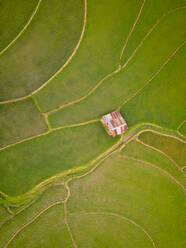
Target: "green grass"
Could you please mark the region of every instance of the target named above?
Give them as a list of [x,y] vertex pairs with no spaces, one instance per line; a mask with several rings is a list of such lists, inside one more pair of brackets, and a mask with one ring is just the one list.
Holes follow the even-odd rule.
[[[182,28],[185,24],[182,20],[186,10],[184,9],[170,14],[164,19],[163,19],[158,28],[154,30],[125,69],[108,79],[89,96],[85,100],[62,109],[50,115],[49,118],[53,126],[58,126],[66,124],[76,123],[97,118],[108,112],[115,110],[123,101],[129,97],[144,85],[167,59],[170,54],[183,42],[185,35]],[[184,95],[184,83],[184,65],[183,60],[185,59],[183,55],[185,50],[183,48],[172,59],[162,72],[151,82],[149,87],[151,90],[151,83],[156,88],[150,91],[153,91],[146,93],[149,98],[148,108],[144,109],[144,105],[140,110],[140,104],[143,104],[145,97],[141,100],[139,104],[136,104],[135,99],[123,106],[122,113],[129,123],[130,126],[137,123],[146,121],[150,122],[154,121],[149,112],[150,112],[160,118],[159,109],[154,107],[154,101],[163,106],[168,103],[172,111],[176,111],[179,118],[175,119],[173,114],[167,118],[163,116],[162,120],[169,126],[172,119],[177,122],[184,117],[184,97],[179,97]],[[179,99],[173,104],[169,99],[170,97]],[[168,44],[164,38],[165,34],[169,40]],[[157,96],[157,91],[162,91],[163,87],[164,93],[158,92],[158,97]],[[146,114],[148,119],[147,120],[142,117]],[[135,101],[135,106],[129,106]],[[163,107],[164,111],[168,112],[166,107]],[[160,103],[158,98],[165,101]],[[166,80],[168,76],[171,80]],[[141,93],[145,94],[146,90]],[[169,95],[166,91],[170,91]],[[174,69],[179,67],[179,70]],[[136,122],[132,121],[134,118]],[[170,83],[172,87],[170,88]],[[140,119],[138,120],[138,115]]]
[[5,54],[1,56],[0,65],[0,85],[1,91],[0,96],[0,100],[6,100],[23,96],[28,94],[39,87],[46,81],[65,63],[72,53],[79,39],[83,23],[83,14],[84,12],[83,1],[79,0],[75,2],[72,0],[67,1],[53,0],[44,0],[41,4],[37,13],[29,27],[12,48],[8,50]]
[[[184,246],[185,238],[185,231],[184,224],[185,220],[184,209],[184,204],[185,198],[183,190],[166,176],[156,169],[148,166],[142,163],[135,162],[129,159],[124,159],[113,156],[102,163],[98,169],[91,174],[85,177],[75,181],[70,184],[71,188],[71,196],[67,205],[69,212],[77,214],[83,212],[112,212],[126,217],[134,221],[145,229],[150,234],[156,245],[156,247],[165,248],[169,247],[174,248]],[[94,233],[95,237],[99,237],[99,234]],[[141,243],[141,247],[146,247],[145,244]],[[112,236],[113,229],[110,234]]]
[[87,23],[84,37],[76,55],[70,63],[61,74],[60,74],[44,89],[37,95],[38,100],[44,112],[78,98],[83,95],[108,73],[118,68],[119,59],[122,47],[140,8],[142,1],[132,0],[129,1],[125,0],[122,1],[118,0],[114,1],[110,0],[89,0],[87,4],[88,11],[87,18]]
[[69,248],[73,248],[69,233],[68,232],[65,225],[64,221],[63,206],[58,205],[52,208],[47,211],[32,224],[22,231],[22,233],[16,237],[10,245],[10,247],[28,247],[37,248],[42,247],[49,248],[54,247]]
[[11,103],[3,105],[0,105],[0,147],[6,146],[6,145],[17,142],[25,138],[33,136],[42,133],[47,130],[47,127],[45,123],[44,119],[40,113],[39,112],[32,100],[33,99],[29,99],[24,101],[15,103]]
[[[66,191],[63,186],[56,186],[50,188],[43,193],[32,205],[21,212],[14,217],[1,227],[0,231],[1,239],[0,243],[0,247],[4,247],[3,246],[7,241],[22,225],[27,223],[28,222],[39,213],[44,209],[51,205],[52,204],[58,201],[64,200],[66,196]],[[56,215],[56,221],[53,222],[56,223],[57,219],[61,223],[63,220],[63,207],[59,205],[62,216],[62,217]],[[40,225],[41,229],[43,229],[43,233],[44,232],[46,225]],[[32,235],[28,235],[28,239],[29,237],[31,238],[33,234]],[[26,247],[22,245],[18,247]],[[36,238],[34,238],[33,241],[35,240],[36,242]],[[34,229],[34,233],[37,233]],[[37,236],[39,238],[41,234]],[[47,233],[45,238],[47,239]],[[51,208],[52,212],[54,211]],[[44,214],[47,215],[47,212]],[[31,226],[33,229],[32,225],[31,223]],[[49,227],[48,225],[47,230]]]
[[52,132],[52,133],[21,143],[17,145],[1,151],[0,156],[1,165],[0,166],[0,174],[2,175],[0,183],[0,190],[9,195],[13,196],[25,193],[44,180],[59,173],[67,170],[85,165],[102,153],[119,140],[107,135],[102,126],[101,123],[95,123],[84,126],[64,129]]
[[139,137],[139,139],[143,141],[145,143],[159,149],[172,158],[178,165],[178,166],[182,167],[186,165],[186,143],[184,143],[176,139],[169,137],[168,137],[151,132],[143,132]]
[[160,125],[160,126],[176,130],[178,126],[185,118],[185,113],[186,105],[184,100],[185,92],[185,83],[184,85],[185,77],[185,64],[184,66],[185,58],[185,52],[186,47],[182,47],[175,56],[156,78],[142,91],[135,97],[128,102],[121,108],[121,112],[125,115],[128,122],[129,126],[134,125],[141,122],[149,122]]
[[142,230],[141,230],[134,225],[127,221],[118,217],[111,216],[107,215],[98,214],[92,215],[87,213],[80,215],[71,215],[69,218],[69,223],[72,229],[78,247],[95,248],[101,247],[104,248],[112,247],[123,248],[123,247],[132,248],[136,247],[140,248],[151,248],[153,247],[151,242]]
[[174,1],[170,0],[162,1],[153,0],[151,1],[146,1],[144,7],[143,12],[142,10],[141,16],[130,38],[123,57],[122,59],[122,63],[123,65],[138,45],[145,35],[151,28],[156,22],[159,18],[161,18],[163,14],[168,14],[168,12],[175,9],[180,7],[185,6],[186,3],[185,0],[178,0]]
[[181,134],[184,134],[182,135],[186,136],[186,122],[183,122],[185,123],[181,126],[179,130]]
[[185,175],[183,175],[182,171],[181,173],[178,169],[169,159],[162,154],[152,149],[151,149],[136,141],[131,141],[131,142],[127,144],[127,146],[121,151],[121,155],[126,155],[130,157],[133,157],[140,160],[143,160],[159,167],[166,171],[176,179],[182,184],[185,186],[186,186]]
[[0,51],[4,49],[17,35],[20,32],[27,22],[32,14],[38,2],[38,0],[29,1],[15,0],[14,1],[10,0],[1,0],[0,3],[0,35],[1,39],[0,46]]

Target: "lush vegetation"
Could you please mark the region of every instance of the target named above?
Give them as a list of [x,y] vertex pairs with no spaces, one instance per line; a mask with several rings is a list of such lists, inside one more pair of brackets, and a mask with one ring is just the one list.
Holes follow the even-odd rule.
[[159,149],[161,151],[162,151],[173,159],[177,162],[177,164],[181,167],[185,166],[186,156],[186,143],[184,143],[174,138],[165,136],[150,132],[143,132],[139,137],[143,142],[149,145]]
[[6,53],[1,56],[0,63],[0,100],[7,100],[27,95],[38,88],[54,74],[66,61],[72,53],[79,39],[82,28],[83,18],[83,1],[77,0],[74,4],[73,0],[65,2],[66,1],[52,0],[44,0],[42,3],[29,27],[16,43]]
[[0,151],[0,173],[2,176],[0,182],[0,190],[9,195],[15,196],[16,195],[22,194],[31,189],[42,181],[61,172],[82,166],[86,166],[89,162],[105,151],[116,142],[118,138],[114,139],[106,134],[100,122],[79,127],[69,128],[54,131],[47,135],[45,135],[32,139]]
[[[0,248],[16,247],[21,248],[55,247],[74,248],[177,248],[185,247],[185,225],[186,120],[185,115],[186,103],[185,98],[186,86],[185,82],[186,24],[186,0],[150,0],[75,0],[36,0],[32,1],[14,0],[1,0],[0,5],[0,191]],[[128,125],[128,129],[126,133],[114,138],[108,135],[100,121],[102,115],[115,110],[120,110]]]
[[44,119],[41,115],[34,103],[31,99],[30,99],[20,102],[6,104],[4,105],[0,105],[0,124],[1,122],[0,129],[0,147],[3,147],[9,144],[17,142],[25,138],[31,137],[44,132],[47,128]]
[[36,7],[38,0],[29,1],[15,0],[14,1],[10,0],[1,0],[0,3],[0,35],[1,39],[0,46],[0,52],[5,49],[6,45],[7,47],[11,41],[16,37],[23,27],[24,27],[31,16],[33,12]]

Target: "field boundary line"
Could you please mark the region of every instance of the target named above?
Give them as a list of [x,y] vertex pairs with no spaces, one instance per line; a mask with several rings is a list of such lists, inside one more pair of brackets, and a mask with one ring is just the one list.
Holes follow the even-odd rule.
[[161,20],[169,14],[180,9],[186,8],[186,6],[181,6],[183,7],[180,7],[173,9],[168,12],[163,14],[150,29],[136,48],[132,53],[128,60],[127,60],[123,66],[119,65],[118,69],[115,70],[105,76],[93,87],[88,91],[88,93],[81,97],[72,101],[65,103],[58,107],[46,112],[45,113],[49,115],[55,112],[56,112],[61,109],[69,106],[82,101],[84,100],[90,95],[106,80],[112,76],[116,74],[126,67],[130,61],[134,56],[139,49],[140,49],[144,42],[147,38],[161,21]]
[[63,204],[64,202],[64,200],[60,200],[62,201],[57,201],[53,203],[44,209],[29,221],[21,226],[11,237],[3,247],[3,248],[7,248],[9,245],[18,234],[25,228],[31,224],[39,217],[48,210],[53,207],[57,205]]
[[73,236],[71,229],[68,223],[68,219],[67,216],[68,212],[67,209],[67,205],[66,205],[69,198],[71,194],[70,187],[69,188],[68,184],[72,179],[73,178],[69,178],[65,183],[64,185],[67,191],[67,196],[64,202],[64,222],[66,226],[66,227],[71,239],[73,247],[76,248],[78,247]]
[[122,215],[116,214],[118,213],[108,212],[97,211],[95,212],[86,212],[74,213],[70,213],[68,214],[72,216],[74,215],[78,216],[85,215],[98,215],[113,216],[119,218],[128,222],[132,224],[138,228],[145,233],[145,234],[150,240],[154,248],[156,248],[155,242],[153,240],[149,233],[141,226],[131,219],[126,217]]
[[144,88],[150,84],[150,82],[154,80],[154,79],[162,70],[176,54],[185,44],[186,42],[186,40],[184,40],[168,57],[166,60],[159,68],[152,76],[150,79],[148,79],[144,85],[134,93],[124,100],[120,106],[117,108],[119,109],[125,104],[135,97],[136,96],[142,91],[143,91]]
[[4,150],[8,148],[24,142],[40,137],[49,134],[58,130],[69,128],[77,127],[87,125],[95,122],[99,122],[101,120],[97,119],[94,119],[96,120],[92,120],[88,121],[75,124],[71,124],[57,127],[53,128],[52,128],[49,130],[40,134],[26,138],[19,141],[15,143],[10,144],[0,148],[0,151]]
[[6,51],[7,51],[8,48],[14,44],[28,27],[36,14],[39,8],[42,1],[43,0],[39,0],[33,12],[32,13],[32,14],[26,24],[22,29],[17,35],[4,49],[0,51],[0,56]]
[[140,17],[145,4],[146,0],[143,0],[142,4],[135,20],[129,33],[124,43],[120,56],[120,62],[123,56],[123,54],[130,38],[133,32],[138,21]]
[[[55,73],[45,82],[38,88],[27,95],[25,96],[12,99],[3,101],[0,102],[0,104],[4,104],[16,102],[26,99],[34,95],[44,88],[47,85],[68,65],[76,53],[79,47],[84,35],[85,31],[86,24],[87,18],[87,0],[84,0],[84,17],[83,26],[79,40],[74,49],[71,55],[64,64],[60,67],[56,73]],[[39,0],[41,1],[43,0]]]
[[176,162],[168,155],[164,152],[157,148],[145,143],[141,140],[140,140],[138,136],[136,139],[137,142],[147,147],[152,150],[156,151],[166,157],[181,173],[182,171],[181,169]]
[[182,122],[181,123],[177,128],[177,133],[181,136],[185,138],[186,136],[182,134],[179,130],[184,124],[185,122],[186,124],[186,120],[185,120]]
[[179,129],[183,126],[186,121],[185,119],[182,123],[181,121],[181,124],[177,127],[177,131],[179,131]]
[[47,112],[44,112],[48,115],[53,113],[56,112],[61,109],[69,106],[82,101],[84,100],[96,90],[104,81],[113,75],[117,73],[121,70],[121,68],[119,65],[118,69],[115,70],[105,76],[99,81],[98,82],[95,86],[88,91],[88,93],[81,97],[70,102],[64,104],[58,107]]
[[156,169],[163,173],[165,175],[172,181],[180,187],[181,187],[185,194],[186,190],[185,187],[176,179],[169,173],[165,170],[158,166],[154,164],[140,159],[136,159],[136,158],[130,156],[124,155],[119,154],[118,156],[124,159],[126,159],[124,158],[128,159],[141,163]]
[[160,18],[157,19],[155,23],[149,30],[144,37],[137,46],[127,60],[122,66],[122,70],[123,69],[127,66],[131,59],[135,56],[136,52],[140,49],[148,37],[161,22],[162,20],[163,19],[170,14],[178,10],[186,8],[186,6],[180,6],[182,7],[178,7],[162,14]]
[[146,132],[151,132],[164,136],[176,139],[181,142],[184,143],[186,143],[186,141],[176,136],[170,134],[162,133],[156,130],[151,129],[147,128],[149,129],[142,130],[141,129],[137,135],[139,136],[141,133]]
[[[42,193],[35,197],[27,204],[25,204],[25,206],[16,212],[15,213],[13,212],[14,213],[10,216],[9,216],[2,221],[0,223],[0,228],[6,223],[10,221],[15,217],[20,214],[20,213],[24,211],[35,203],[46,190],[47,192],[48,187],[47,189],[45,189]],[[49,187],[62,186],[64,187],[64,182],[62,180],[62,182],[58,184],[52,185]]]

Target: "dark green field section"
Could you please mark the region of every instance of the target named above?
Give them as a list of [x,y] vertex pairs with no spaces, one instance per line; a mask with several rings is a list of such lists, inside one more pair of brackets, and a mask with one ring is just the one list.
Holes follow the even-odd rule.
[[84,214],[70,215],[69,222],[72,228],[72,230],[75,235],[76,242],[79,247],[95,248],[102,247],[107,247],[112,248],[110,247],[124,248],[122,247],[132,248],[136,247],[141,248],[151,248],[153,247],[151,242],[145,233],[133,224],[119,216],[113,216],[108,213],[106,214],[101,214],[97,213],[93,214],[86,213]]
[[17,0],[11,1],[13,0],[1,0],[0,3],[0,41],[1,39],[0,46],[0,52],[13,40],[22,29],[25,25],[31,16],[38,2],[38,0],[27,1]]
[[[122,113],[130,126],[142,122],[151,122],[172,128],[176,128],[178,123],[184,119],[184,109],[186,108],[184,100],[185,89],[184,85],[185,75],[185,68],[184,64],[185,56],[185,48],[183,42],[186,36],[184,30],[185,23],[183,21],[186,9],[182,9],[173,12],[165,17],[160,23],[157,29],[152,32],[127,66],[118,73],[103,82],[94,92],[81,102],[71,105],[51,114],[49,117],[52,126],[58,126],[66,124],[76,123],[97,118],[108,112],[112,111],[119,107],[122,103],[146,85],[146,84],[157,72],[157,75],[142,92],[143,97],[136,97],[123,106]],[[173,56],[160,73],[159,70],[169,58],[169,56]],[[180,48],[174,56],[174,52],[180,45]],[[169,42],[164,38],[165,36],[168,37]],[[148,102],[145,101],[148,96]]]
[[13,196],[21,194],[31,189],[42,181],[58,173],[74,168],[86,165],[88,163],[106,150],[116,142],[118,141],[118,138],[114,139],[107,135],[100,123],[95,123],[84,126],[71,128],[55,131],[49,134],[22,143],[4,150],[0,151],[0,162],[1,160],[0,169],[1,178],[0,185],[0,190],[9,195]]
[[186,136],[186,122],[184,122],[184,123],[180,128],[179,130],[182,135]]
[[141,140],[148,145],[157,148],[162,151],[173,159],[181,167],[185,166],[186,164],[186,143],[184,143],[176,139],[169,137],[168,137],[151,132],[143,132],[139,137],[140,141]]
[[[145,161],[162,169],[166,172],[165,173],[167,172],[172,176],[180,183],[185,187],[186,186],[186,182],[184,173],[178,169],[180,168],[178,167],[176,167],[167,157],[160,153],[136,141],[130,141],[132,142],[128,143],[126,147],[122,150],[121,155],[126,155],[130,157],[132,157],[139,160]],[[160,149],[160,147],[157,148]]]
[[87,7],[87,23],[84,37],[76,55],[70,63],[61,74],[60,74],[44,89],[37,95],[39,103],[44,112],[50,110],[70,101],[71,101],[80,97],[87,93],[92,87],[108,73],[118,68],[120,53],[124,42],[132,26],[142,3],[142,1],[132,0],[122,0],[124,1],[117,0],[113,2],[112,0],[88,0]]
[[[58,238],[56,236],[54,240],[50,235],[57,235],[59,239],[64,236],[64,242],[69,239],[65,235],[66,231],[63,232],[63,206],[59,205],[52,208],[48,210],[49,212],[44,213],[32,224],[30,226],[33,233],[30,236],[30,231],[28,226],[28,234],[27,230],[22,237],[22,233],[19,234],[15,240],[15,244],[16,243],[20,244],[16,247],[26,247],[28,243],[26,242],[34,242],[31,247],[39,247],[38,244],[42,245],[46,245],[46,243],[53,242]],[[52,187],[48,189],[37,199],[33,203],[33,204],[27,207],[27,206],[15,216],[11,219],[6,222],[6,224],[1,227],[0,232],[1,238],[0,243],[0,247],[3,247],[13,234],[25,224],[32,220],[36,216],[42,211],[56,202],[64,200],[66,196],[66,191],[62,185],[58,186]],[[63,235],[58,235],[61,231]],[[53,217],[49,218],[51,215],[51,211]],[[56,220],[54,217],[56,211]],[[14,248],[14,241],[12,245]],[[36,236],[33,236],[35,232]],[[62,228],[60,228],[60,223]],[[47,245],[43,247],[48,247]],[[23,242],[21,244],[19,242]]]
[[186,78],[185,73],[185,66],[186,48],[184,45],[177,53],[157,77],[148,85],[139,94],[129,101],[121,108],[121,112],[125,115],[129,125],[134,125],[138,123],[145,122],[149,122],[160,125],[160,126],[176,130],[179,125],[185,118],[185,113],[186,105],[185,96],[186,92],[185,83]]
[[[75,181],[70,184],[71,188],[71,196],[67,205],[69,213],[82,214],[80,213],[98,212],[115,213],[134,221],[148,232],[157,247],[161,248],[174,247],[184,247],[185,239],[185,230],[184,226],[185,218],[185,210],[184,206],[185,196],[183,190],[168,177],[156,169],[142,163],[134,161],[131,159],[126,159],[116,156],[108,159],[103,162],[98,169],[91,174],[85,177]],[[100,235],[96,233],[98,227],[94,229],[90,227],[91,232],[93,233],[94,237],[98,237],[98,242]],[[144,239],[137,247],[147,247]],[[115,235],[114,230],[110,228],[110,238]],[[105,233],[103,239],[107,240],[107,233]],[[79,236],[78,230],[76,235],[74,232],[75,237]],[[75,229],[75,223],[70,225]],[[108,230],[109,226],[102,228]],[[89,238],[86,235],[85,242]],[[83,240],[82,236],[78,239],[80,243],[80,238]],[[90,243],[92,241],[90,236]]]
[[12,48],[8,50],[5,54],[1,56],[0,65],[0,86],[1,90],[0,95],[0,100],[6,100],[27,95],[38,88],[46,81],[65,63],[72,53],[79,39],[82,30],[84,10],[84,5],[82,0],[75,1],[71,0],[67,1],[63,0],[43,0],[39,9],[28,28]]
[[[171,12],[183,7],[186,5],[186,1],[184,0],[178,0],[174,1],[170,0],[163,1],[159,0],[153,0],[149,1],[147,0],[145,3],[141,16],[138,22],[135,27],[134,31],[131,36],[125,50],[121,63],[124,64],[133,52],[144,37],[149,30],[158,22],[161,21],[167,15]],[[165,40],[167,39],[164,36]]]
[[3,147],[9,144],[11,144],[19,141],[25,138],[36,135],[42,133],[47,130],[47,127],[45,123],[44,119],[36,107],[32,99],[28,99],[21,102],[5,104],[6,105],[0,105],[0,147]]

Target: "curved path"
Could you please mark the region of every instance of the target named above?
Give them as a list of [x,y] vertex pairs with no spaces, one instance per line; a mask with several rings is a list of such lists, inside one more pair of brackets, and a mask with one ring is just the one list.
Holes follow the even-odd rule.
[[25,26],[23,28],[13,40],[2,50],[0,52],[0,56],[6,51],[7,51],[8,48],[14,44],[28,27],[30,24],[32,20],[36,14],[42,1],[43,0],[39,0],[37,4],[35,9],[32,14]]
[[101,212],[97,211],[99,212],[90,212],[74,213],[69,213],[69,215],[79,215],[77,216],[86,215],[100,215],[111,216],[119,218],[132,224],[145,233],[145,234],[151,242],[153,247],[156,248],[155,242],[154,241],[149,233],[141,226],[134,221],[124,216],[120,215],[116,213],[110,212]]
[[178,185],[180,187],[181,187],[185,194],[186,190],[185,187],[170,174],[166,171],[158,166],[143,160],[134,158],[134,157],[129,156],[125,155],[120,155],[119,153],[119,157],[123,158],[124,159],[128,159],[144,164],[153,168],[157,169],[164,174],[172,181]]
[[[1,101],[0,104],[3,104],[16,102],[27,99],[28,98],[36,94],[37,93],[53,80],[69,63],[72,59],[76,53],[79,47],[81,42],[84,35],[86,25],[87,15],[87,0],[84,0],[84,21],[82,30],[79,41],[78,42],[71,55],[65,63],[65,64],[62,65],[60,69],[37,89],[32,92],[29,94],[25,96],[17,98],[11,99],[12,100]],[[43,0],[39,0],[41,1]]]

